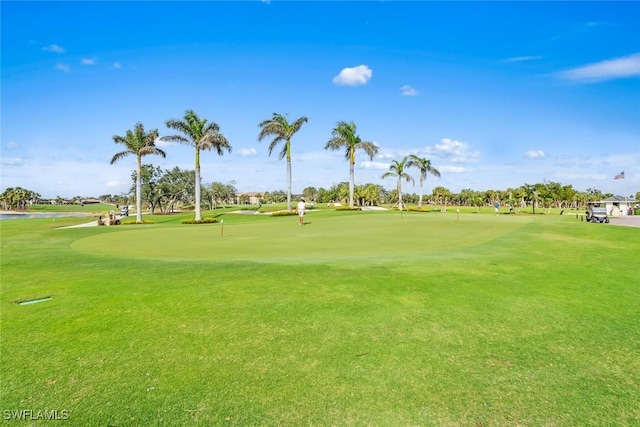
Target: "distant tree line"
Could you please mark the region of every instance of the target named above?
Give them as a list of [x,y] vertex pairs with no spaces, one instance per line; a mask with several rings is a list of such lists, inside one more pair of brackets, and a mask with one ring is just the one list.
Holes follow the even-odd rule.
[[[195,209],[194,187],[195,179],[195,170],[183,170],[176,166],[170,170],[163,170],[159,167],[145,164],[141,168],[141,201],[148,207],[151,212],[169,213],[177,209]],[[237,192],[233,181],[226,184],[215,182],[201,185],[201,206],[210,209],[215,209],[219,206],[224,206],[236,203]],[[136,181],[136,172],[131,174],[134,183],[130,191],[135,191]]]
[[[465,189],[456,193],[442,186],[435,186],[429,194],[423,194],[423,204],[445,208],[449,206],[469,206],[476,207],[491,206],[498,202],[504,207],[522,208],[533,207],[542,209],[555,208],[582,208],[590,201],[596,201],[613,196],[613,193],[604,193],[596,188],[590,188],[585,191],[579,191],[568,185],[546,181],[538,184],[525,184],[516,188],[508,188],[504,190],[477,190]],[[181,169],[176,167],[170,170],[163,170],[157,166],[146,164],[141,166],[141,202],[153,213],[167,213],[177,209],[194,208],[194,171]],[[216,182],[203,184],[201,206],[207,209],[213,209],[239,203],[248,203],[248,197],[244,197],[237,191],[234,180],[227,183]],[[354,186],[354,206],[376,206],[398,202],[398,189],[388,190],[378,184],[368,183]],[[328,188],[305,187],[302,193],[293,196],[304,197],[308,202],[325,203],[348,203],[350,195],[349,182],[341,182]],[[0,204],[3,210],[26,210],[31,205],[44,202],[39,193],[19,187],[6,189],[0,196]],[[104,203],[123,205],[130,203],[134,199],[131,194],[135,192],[135,171],[132,175],[133,184],[129,194],[114,195],[106,194],[96,197],[75,196],[69,199],[58,197],[45,202],[49,203],[66,204],[71,203],[80,204],[83,200],[94,198]],[[260,203],[279,203],[287,201],[287,194],[285,190],[274,190],[258,194]],[[402,193],[402,199],[405,204],[419,204],[421,194],[411,193]],[[640,192],[636,192],[635,199],[640,201]]]
[[[133,130],[127,130],[125,134],[113,136],[113,142],[123,145],[123,150],[115,154],[111,160],[112,164],[127,156],[135,156],[138,165],[132,176],[134,183],[131,191],[136,197],[104,195],[99,197],[103,202],[121,204],[136,203],[137,221],[141,222],[142,202],[153,212],[169,212],[180,207],[192,207],[195,211],[195,220],[201,220],[201,207],[213,209],[220,205],[249,201],[248,195],[238,195],[233,182],[201,184],[200,171],[200,155],[203,150],[214,151],[219,155],[232,151],[232,147],[216,123],[200,117],[192,110],[187,110],[182,119],[170,119],[165,122],[166,127],[178,133],[161,137],[157,129],[146,131],[141,123],[137,123]],[[444,211],[448,205],[473,206],[478,207],[498,203],[514,208],[575,208],[583,206],[590,200],[599,200],[611,196],[593,188],[581,192],[568,185],[552,182],[522,185],[514,189],[477,191],[467,188],[456,194],[441,186],[436,186],[429,195],[422,192],[428,174],[440,178],[440,173],[428,159],[412,154],[398,160],[392,160],[388,171],[381,178],[397,178],[396,189],[388,191],[378,184],[355,185],[354,173],[357,151],[362,151],[372,160],[380,148],[372,142],[361,139],[354,122],[338,121],[324,147],[328,150],[342,150],[349,165],[349,181],[336,184],[329,189],[310,187],[305,188],[302,195],[309,200],[321,203],[339,202],[354,206],[373,206],[381,204],[394,203],[401,207],[406,204],[416,204],[420,207],[425,204],[441,206]],[[291,210],[291,139],[309,119],[304,116],[290,122],[287,117],[274,112],[272,117],[259,123],[258,141],[273,138],[268,148],[269,155],[280,146],[279,158],[287,161],[287,189],[266,192],[258,199],[260,203],[287,202],[287,209]],[[195,170],[182,170],[178,167],[168,170],[142,164],[142,157],[149,155],[160,155],[166,158],[166,153],[155,145],[157,141],[168,141],[186,144],[195,148]],[[7,189],[0,197],[3,209],[25,209],[41,197],[37,194],[19,187]],[[402,194],[402,182],[416,182],[410,172],[419,170],[419,194]],[[68,202],[58,197],[55,201]]]
[[[447,205],[480,207],[485,206],[491,206],[497,203],[507,207],[520,208],[532,207],[549,208],[578,208],[583,207],[590,201],[596,201],[613,196],[613,193],[604,193],[595,188],[590,188],[585,191],[578,191],[571,185],[563,185],[559,183],[546,181],[542,183],[525,184],[516,188],[508,188],[504,190],[496,190],[492,189],[479,191],[470,189],[464,189],[457,193],[442,186],[435,186],[430,194],[406,193],[399,195],[398,188],[389,191],[377,184],[368,184],[355,186],[354,193],[354,201],[357,206],[372,206],[399,202],[400,195],[403,203],[419,205],[422,196],[424,204],[446,207]],[[308,187],[303,190],[302,196],[309,200],[314,200],[320,203],[337,202],[346,203],[348,199],[348,183],[342,182],[327,189],[323,188]],[[640,191],[634,196],[640,199]]]
[[39,193],[19,187],[11,188],[7,188],[0,196],[0,203],[3,210],[26,210],[29,206],[38,202],[41,197]]

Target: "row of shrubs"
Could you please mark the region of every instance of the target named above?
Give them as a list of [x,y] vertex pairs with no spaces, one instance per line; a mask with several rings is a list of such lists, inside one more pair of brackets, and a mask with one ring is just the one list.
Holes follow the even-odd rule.
[[360,211],[362,210],[361,207],[340,206],[339,206],[334,209],[337,211]]
[[215,218],[210,217],[206,217],[200,220],[197,220],[193,218],[184,219],[180,222],[183,224],[208,224],[217,223],[217,219]]
[[282,210],[280,211],[275,211],[271,213],[271,216],[290,216],[297,215],[297,210]]
[[142,222],[136,222],[135,218],[131,220],[127,220],[121,221],[122,226],[123,225],[127,225],[146,224],[155,224],[155,221],[147,219],[143,219]]

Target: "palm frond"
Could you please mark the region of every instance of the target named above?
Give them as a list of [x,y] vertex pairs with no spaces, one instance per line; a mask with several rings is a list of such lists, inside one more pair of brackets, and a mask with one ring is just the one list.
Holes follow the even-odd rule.
[[166,157],[166,153],[162,150],[154,146],[148,145],[146,145],[139,150],[138,153],[140,156],[153,155],[161,155],[163,158]]
[[385,179],[391,177],[396,177],[397,175],[396,173],[392,172],[387,172],[383,174],[381,178]]
[[263,120],[259,125],[260,129],[258,136],[258,140],[261,141],[265,138],[270,137],[274,138],[271,142],[268,148],[269,155],[271,155],[273,151],[281,142],[285,142],[283,150],[279,154],[279,160],[285,157],[287,152],[288,146],[291,142],[291,139],[294,134],[299,131],[302,125],[308,121],[308,118],[304,116],[299,118],[294,122],[290,124],[287,120],[285,116],[274,112],[273,115],[270,119]]
[[113,164],[122,158],[123,158],[133,153],[130,151],[121,151],[123,152],[116,153],[112,158],[110,162],[110,164]]
[[[280,151],[278,159],[281,160],[286,156],[287,151],[288,147],[288,143],[285,143],[283,146],[282,150]],[[271,153],[271,150],[270,151]]]
[[415,186],[415,183],[414,178],[407,173],[406,172],[401,174],[400,178],[405,180],[407,182],[412,182]]
[[290,130],[291,134],[292,135],[298,131],[299,131],[303,124],[307,122],[308,120],[307,116],[302,116],[293,123]]
[[372,160],[374,156],[378,153],[379,149],[377,145],[375,143],[367,141],[361,141],[360,143],[359,141],[357,148],[361,149],[366,152],[370,159],[371,160]]
[[137,157],[149,154],[158,154],[166,156],[166,153],[155,146],[155,141],[160,137],[157,129],[150,130],[149,132],[145,132],[144,127],[139,121],[135,126],[133,131],[128,129],[125,136],[114,135],[112,140],[116,143],[125,145],[126,149],[125,151],[120,152],[113,156],[111,163],[112,164],[127,155],[132,154],[136,155]]
[[167,136],[163,136],[159,138],[160,141],[173,142],[183,143],[187,144],[191,144],[191,141],[185,137],[181,135],[169,135]]
[[218,155],[223,156],[225,149],[228,153],[232,152],[232,148],[229,142],[225,136],[216,132],[212,131],[209,132],[203,137],[198,145],[202,150],[208,150],[215,149]]
[[419,169],[421,179],[424,179],[428,173],[432,173],[431,174],[437,177],[441,176],[439,171],[431,165],[431,161],[428,159],[420,157],[414,154],[411,154],[407,163],[407,167],[415,167]]

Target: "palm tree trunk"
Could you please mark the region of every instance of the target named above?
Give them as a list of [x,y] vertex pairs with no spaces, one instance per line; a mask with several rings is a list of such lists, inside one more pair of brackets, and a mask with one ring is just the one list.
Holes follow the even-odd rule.
[[195,220],[198,221],[202,220],[200,201],[201,199],[200,174],[200,168],[195,169]]
[[292,173],[291,170],[291,162],[289,158],[287,161],[287,210],[291,212],[291,177]]
[[195,180],[195,220],[198,221],[202,220],[200,204],[201,193],[200,182],[200,173],[199,150],[196,150],[196,157]]
[[136,222],[142,222],[142,216],[141,209],[142,211],[141,196],[141,156],[138,156],[137,161],[136,189]]
[[292,210],[291,205],[291,179],[292,175],[291,166],[290,140],[287,140],[286,144],[287,172],[287,210],[290,211]]
[[424,179],[421,174],[420,181],[420,190],[418,206],[421,210],[422,207],[423,201],[423,185]]
[[349,191],[349,205],[352,209],[354,206],[354,162],[350,162],[350,170]]

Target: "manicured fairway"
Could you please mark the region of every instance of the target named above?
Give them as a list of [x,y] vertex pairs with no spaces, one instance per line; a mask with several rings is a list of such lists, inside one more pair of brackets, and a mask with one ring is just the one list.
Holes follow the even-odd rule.
[[[527,425],[536,426],[637,425],[640,421],[640,317],[639,269],[640,229],[583,223],[570,217],[488,215],[423,213],[314,211],[306,217],[307,225],[298,227],[296,217],[223,214],[224,225],[181,225],[178,217],[156,217],[155,225],[56,229],[83,219],[2,221],[1,380],[0,410],[68,410],[68,425],[450,425]],[[19,301],[51,296],[50,301],[18,306]]]
[[285,217],[274,218],[254,215],[249,218],[237,218],[232,215],[225,215],[226,223],[200,226],[182,225],[162,228],[141,226],[134,230],[124,228],[112,233],[93,234],[72,243],[72,249],[87,253],[117,255],[129,258],[148,258],[168,260],[213,260],[217,261],[248,260],[259,262],[294,262],[331,261],[335,259],[352,258],[382,259],[416,257],[434,253],[438,256],[443,253],[480,245],[498,238],[531,222],[531,217],[506,216],[502,218],[473,215],[463,216],[463,222],[457,221],[455,215],[427,215],[409,214],[391,216],[387,213],[373,212],[361,212],[345,214],[330,213],[318,211],[307,216],[304,228],[298,225],[297,218]]

